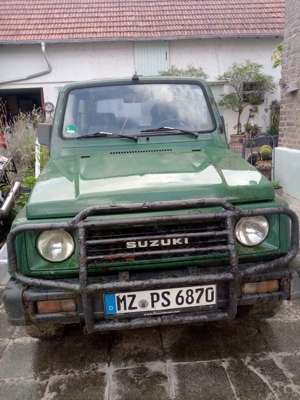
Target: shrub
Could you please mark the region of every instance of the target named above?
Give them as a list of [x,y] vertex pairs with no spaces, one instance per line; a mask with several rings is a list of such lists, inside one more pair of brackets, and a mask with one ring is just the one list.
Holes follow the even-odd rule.
[[166,71],[161,71],[160,74],[162,76],[171,76],[188,77],[192,77],[202,79],[207,79],[208,77],[201,67],[194,67],[193,65],[189,65],[186,69],[182,69],[178,68],[173,65]]
[[43,115],[40,110],[36,109],[29,113],[24,113],[20,112],[13,120],[11,124],[6,129],[6,138],[8,154],[12,157],[16,165],[18,171],[19,179],[22,179],[28,171],[34,171],[35,157],[35,151],[36,129],[37,123],[43,120]]
[[272,147],[268,145],[264,145],[259,148],[259,152],[263,161],[270,160],[272,159]]
[[233,64],[225,73],[218,77],[218,80],[226,82],[231,88],[232,92],[228,94],[224,94],[220,102],[219,101],[220,106],[233,111],[237,113],[237,134],[242,134],[242,129],[241,120],[242,114],[245,108],[250,105],[258,105],[262,103],[267,92],[271,92],[275,89],[273,78],[270,76],[263,73],[263,66],[259,64],[248,61],[241,64]]
[[250,138],[254,138],[256,136],[260,133],[261,129],[257,124],[252,124],[249,122],[248,122],[244,125],[244,129],[246,133],[247,133]]
[[17,215],[17,214],[27,203],[32,189],[36,181],[36,178],[28,171],[23,179],[21,192],[18,195],[15,202],[14,207],[12,211],[13,215]]
[[273,189],[281,189],[282,187],[279,181],[273,181],[271,182]]
[[280,104],[277,100],[273,100],[270,107],[270,127],[268,131],[268,133],[274,136],[276,136],[279,134],[280,114]]
[[282,66],[283,56],[284,47],[283,42],[282,42],[278,44],[273,52],[272,57],[273,64],[273,68],[277,68],[281,66]]

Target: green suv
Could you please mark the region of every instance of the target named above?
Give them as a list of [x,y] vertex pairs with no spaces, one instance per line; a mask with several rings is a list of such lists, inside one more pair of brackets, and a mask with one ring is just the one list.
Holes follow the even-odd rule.
[[141,78],[135,76],[131,79],[78,83],[66,86],[60,93],[52,126],[44,124],[38,128],[39,142],[50,147],[50,160],[38,179],[27,205],[15,220],[7,242],[11,278],[4,292],[4,301],[9,320],[16,325],[25,325],[32,336],[42,337],[60,334],[66,324],[82,324],[86,333],[172,324],[181,324],[233,319],[240,313],[254,312],[273,313],[282,299],[289,299],[291,276],[289,264],[298,251],[299,231],[297,216],[276,198],[270,182],[237,154],[228,150],[224,125],[209,87],[203,81],[181,78]]

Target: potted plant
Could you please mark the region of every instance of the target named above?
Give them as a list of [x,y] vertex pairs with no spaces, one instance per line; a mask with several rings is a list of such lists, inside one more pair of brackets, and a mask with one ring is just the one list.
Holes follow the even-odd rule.
[[272,186],[276,193],[277,194],[281,196],[283,195],[283,188],[280,184],[280,182],[275,180],[276,181],[272,181]]
[[280,104],[277,100],[273,100],[271,104],[270,109],[270,128],[269,128],[268,132],[273,138],[274,147],[278,145],[279,130],[280,118]]
[[260,158],[257,162],[256,164],[256,168],[265,176],[269,179],[271,180],[272,170],[272,147],[268,145],[264,145],[259,148],[259,152]]
[[262,70],[263,66],[259,64],[246,61],[244,63],[238,64],[234,64],[223,74],[218,77],[218,80],[223,81],[230,89],[230,93],[223,95],[219,105],[224,108],[229,109],[237,113],[236,133],[231,136],[231,143],[242,143],[246,139],[240,136],[243,134],[241,121],[244,110],[249,106],[257,106],[263,103],[266,92],[271,92],[275,89],[273,78],[270,76],[263,73]]

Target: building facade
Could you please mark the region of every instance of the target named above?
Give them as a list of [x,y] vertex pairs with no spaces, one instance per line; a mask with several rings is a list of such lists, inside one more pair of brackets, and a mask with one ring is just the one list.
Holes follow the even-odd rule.
[[300,181],[299,177],[300,169],[300,2],[297,0],[287,0],[286,7],[286,24],[284,42],[284,48],[282,72],[282,80],[281,84],[282,88],[279,147],[275,150],[275,177],[284,188],[286,192],[295,197],[300,198]]
[[[272,68],[272,54],[277,44],[282,41],[283,29],[283,0],[262,0],[258,3],[252,4],[245,0],[241,0],[238,5],[235,0],[222,0],[206,2],[190,0],[139,0],[139,8],[133,0],[118,2],[110,0],[104,2],[87,0],[84,5],[67,0],[62,3],[56,2],[51,6],[42,1],[38,8],[34,9],[39,1],[29,0],[18,9],[18,0],[14,8],[7,7],[10,0],[3,0],[0,4],[0,14],[7,14],[7,24],[5,17],[0,28],[0,97],[4,98],[12,113],[29,108],[33,105],[42,107],[47,101],[55,104],[60,87],[71,82],[83,80],[130,77],[135,73],[146,76],[156,75],[172,66],[183,69],[189,66],[201,67],[207,75],[217,100],[227,90],[224,85],[215,83],[219,75],[223,74],[233,63],[241,63],[248,60],[262,64],[265,72],[273,77],[278,89],[272,94],[266,96],[264,104],[259,107],[256,123],[265,131],[269,125],[269,111],[272,100],[279,97],[280,69]],[[236,124],[236,114],[227,110],[223,110],[228,134],[232,133]],[[246,109],[242,122],[246,122],[248,114]],[[13,17],[14,23],[9,22]]]

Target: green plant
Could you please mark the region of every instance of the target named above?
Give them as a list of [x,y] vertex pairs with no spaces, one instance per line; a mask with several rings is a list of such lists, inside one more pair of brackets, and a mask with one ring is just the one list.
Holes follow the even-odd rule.
[[161,71],[160,74],[162,76],[174,76],[189,77],[193,77],[201,79],[207,79],[208,77],[201,67],[194,67],[193,65],[189,65],[187,68],[183,69],[178,68],[173,65],[166,71]]
[[268,131],[268,133],[274,136],[278,136],[279,132],[280,114],[280,103],[276,100],[275,100],[271,103],[270,110],[271,110],[270,115],[270,127]]
[[[35,178],[33,175],[35,160],[35,153],[36,131],[37,124],[45,119],[40,109],[34,108],[30,113],[25,113],[21,112],[12,119],[13,120],[8,121],[7,116],[6,104],[0,99],[0,128],[5,134],[6,141],[7,145],[6,156],[12,157],[17,168],[18,174],[17,179],[21,181],[22,188],[16,199],[14,206],[11,212],[11,217],[14,217],[20,209],[24,207],[28,200],[32,188],[35,182]],[[47,150],[42,149],[41,154],[41,166],[43,167],[48,160]],[[2,194],[4,195],[8,193],[11,187],[7,185],[2,185],[0,188]]]
[[273,189],[280,189],[283,187],[281,186],[279,181],[273,181],[271,182]]
[[282,42],[278,44],[273,52],[272,56],[273,68],[277,68],[281,66],[282,64],[283,53],[284,47],[283,42]]
[[35,176],[31,175],[27,175],[27,177],[26,175],[23,181],[23,185],[25,188],[32,189],[35,183],[36,183],[36,179]]
[[15,216],[22,208],[24,208],[27,203],[32,189],[36,181],[36,179],[34,175],[31,174],[34,173],[30,170],[28,170],[25,176],[22,181],[22,188],[16,199],[14,207],[12,212]]
[[6,135],[7,149],[8,154],[12,157],[16,165],[18,171],[19,179],[24,177],[28,170],[33,170],[35,162],[35,152],[36,130],[36,124],[44,119],[43,115],[40,110],[34,109],[29,113],[24,113],[20,112],[13,120]]
[[17,214],[20,210],[24,208],[28,201],[30,193],[20,193],[17,197],[15,201],[15,203],[12,212],[13,215],[17,215]]
[[219,81],[224,81],[227,85],[231,87],[232,91],[231,93],[223,95],[219,105],[225,108],[230,109],[238,114],[237,119],[237,134],[242,134],[241,117],[243,112],[246,107],[250,105],[258,105],[263,102],[264,96],[267,92],[271,92],[275,89],[273,78],[270,76],[263,73],[262,70],[263,66],[259,64],[248,61],[241,64],[234,64],[223,74],[218,77]]
[[4,195],[8,194],[11,188],[10,189],[10,185],[6,184],[0,184],[0,193],[1,191],[2,195]]
[[248,134],[249,138],[253,138],[259,134],[260,132],[260,127],[256,124],[252,124],[249,122],[247,122],[244,126],[245,133]]
[[271,160],[272,158],[272,147],[268,145],[264,145],[259,148],[259,153],[263,161]]

